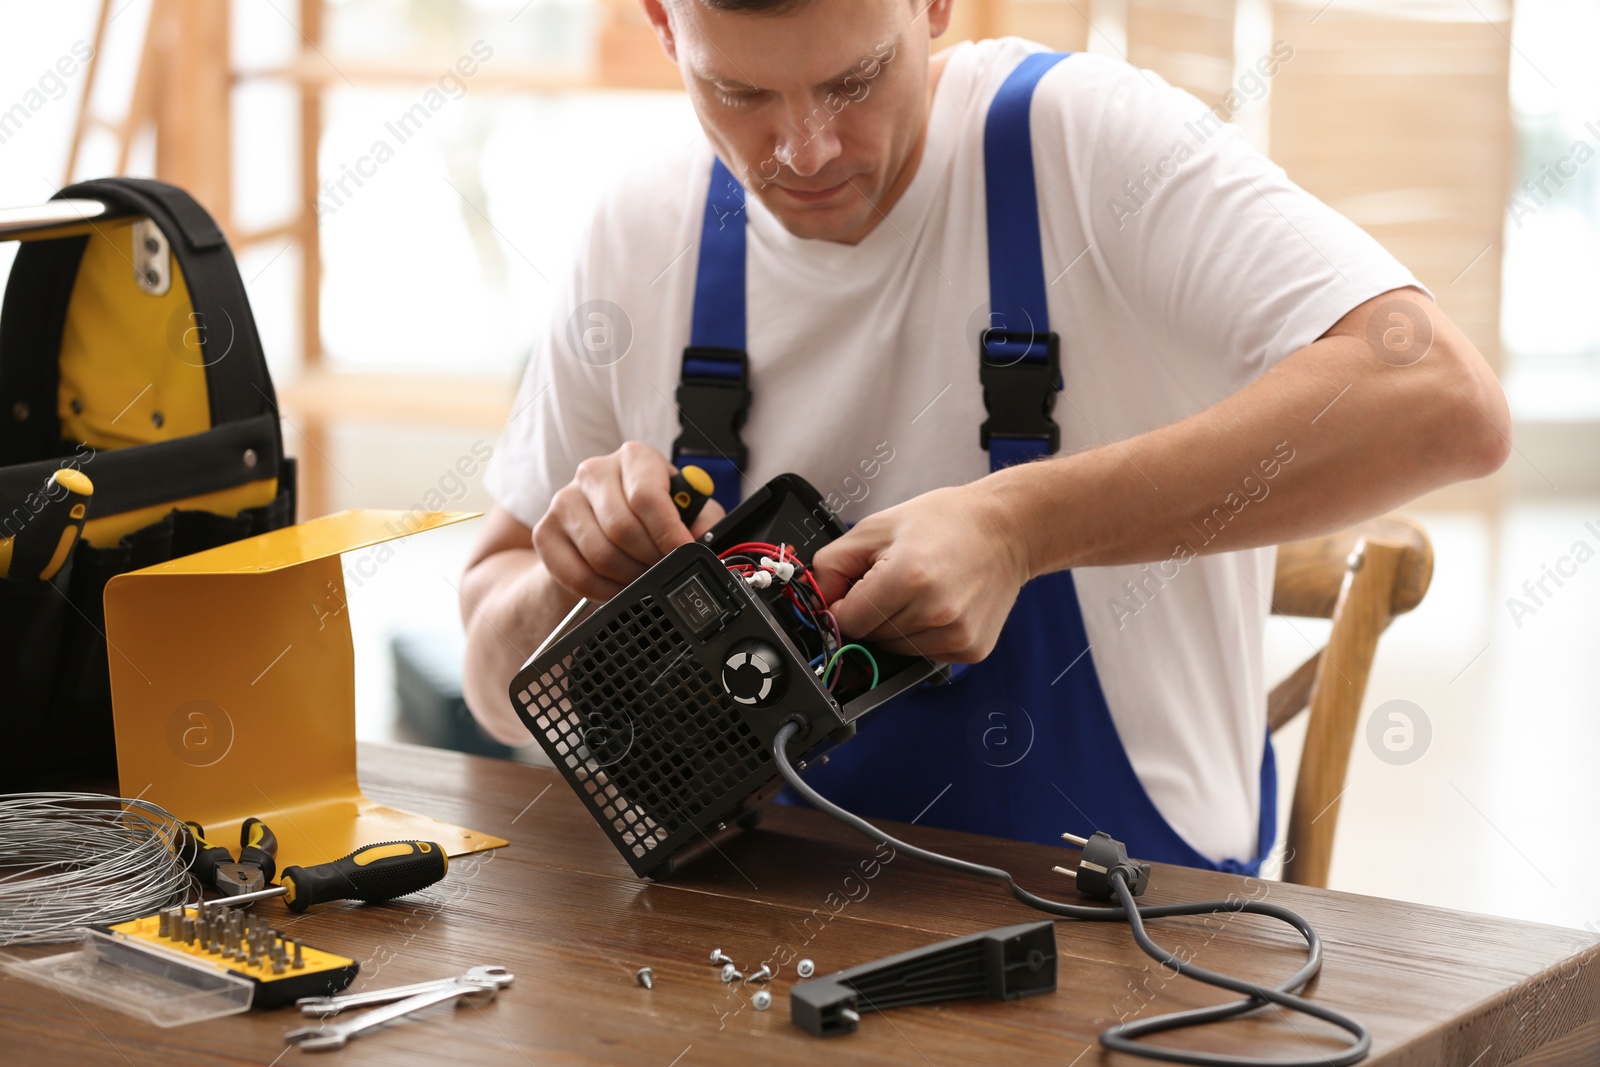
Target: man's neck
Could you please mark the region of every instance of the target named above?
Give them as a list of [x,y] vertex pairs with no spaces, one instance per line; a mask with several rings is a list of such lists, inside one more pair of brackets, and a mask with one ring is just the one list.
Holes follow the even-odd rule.
[[899,201],[916,176],[926,145],[934,102],[939,84],[952,50],[946,48],[930,57],[926,110],[918,136],[899,173],[875,207],[874,215],[864,227],[849,239],[840,243],[858,244],[874,231]]

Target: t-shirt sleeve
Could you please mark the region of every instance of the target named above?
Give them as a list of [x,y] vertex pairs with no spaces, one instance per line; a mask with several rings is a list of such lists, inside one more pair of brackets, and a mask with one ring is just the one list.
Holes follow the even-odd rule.
[[555,493],[571,481],[581,460],[615,451],[623,443],[613,402],[612,371],[606,360],[584,347],[586,330],[607,329],[604,304],[585,305],[588,295],[599,291],[595,271],[602,258],[596,255],[608,214],[603,206],[592,221],[589,235],[552,306],[549,321],[529,361],[485,477],[485,485],[496,502],[530,528],[544,515]]
[[1361,228],[1289,180],[1283,169],[1252,149],[1236,126],[1223,122],[1199,100],[1147,71],[1107,62],[1085,72],[1099,91],[1083,94],[1095,104],[1056,97],[1067,125],[1068,164],[1087,185],[1088,233],[1113,284],[1149,331],[1159,332],[1168,359],[1199,361],[1184,378],[1222,386],[1221,396],[1248,383],[1283,358],[1316,340],[1353,308],[1386,291],[1418,284],[1412,274]]

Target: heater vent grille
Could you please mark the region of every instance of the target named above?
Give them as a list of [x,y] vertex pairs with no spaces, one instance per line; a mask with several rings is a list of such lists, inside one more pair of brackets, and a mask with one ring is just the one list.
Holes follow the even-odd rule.
[[651,595],[629,606],[529,682],[517,697],[536,726],[535,737],[552,760],[573,782],[580,797],[626,852],[639,859],[661,847],[667,855],[699,832],[701,814],[720,801],[745,795],[740,788],[752,777],[769,778],[770,757],[739,711],[670,617]]

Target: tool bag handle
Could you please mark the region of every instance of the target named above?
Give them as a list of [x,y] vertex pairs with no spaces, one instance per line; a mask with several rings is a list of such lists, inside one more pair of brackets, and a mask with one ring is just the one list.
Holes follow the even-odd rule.
[[[233,328],[220,339],[229,346],[225,358],[214,358],[207,350],[221,330],[198,331],[206,378],[211,428],[266,415],[273,416],[274,456],[283,451],[275,396],[245,289],[232,253],[219,226],[198,202],[179,187],[149,179],[114,177],[81,182],[62,189],[51,199],[91,199],[107,204],[110,216],[148,216],[165,233],[189,291],[193,311],[202,323],[232,322]],[[0,364],[0,463],[13,464],[57,455],[62,447],[57,397],[60,377],[58,357],[72,286],[59,284],[62,277],[74,277],[88,238],[28,242],[17,252],[0,317],[0,349],[13,357]]]

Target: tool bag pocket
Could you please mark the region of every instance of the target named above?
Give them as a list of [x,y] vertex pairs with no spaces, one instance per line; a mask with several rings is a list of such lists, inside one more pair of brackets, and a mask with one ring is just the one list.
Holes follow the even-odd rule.
[[[0,792],[108,784],[116,774],[108,657],[120,654],[107,643],[103,605],[104,586],[117,575],[291,524],[295,518],[294,464],[284,456],[275,396],[237,266],[219,227],[193,199],[173,186],[147,180],[118,178],[79,183],[37,208],[0,213],[0,240],[21,240],[0,307],[0,571],[0,769]],[[81,471],[93,484],[76,541],[61,531],[65,513],[48,506],[47,481],[63,466]],[[29,537],[64,546],[43,573],[15,573],[21,557],[40,558]]]

